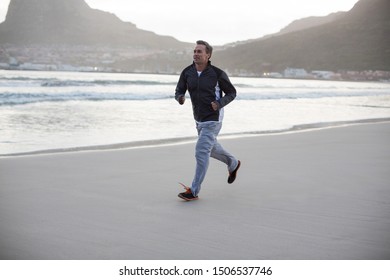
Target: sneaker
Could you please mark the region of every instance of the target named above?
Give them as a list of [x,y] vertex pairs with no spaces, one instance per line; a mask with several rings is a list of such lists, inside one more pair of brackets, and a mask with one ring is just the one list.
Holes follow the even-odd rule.
[[234,171],[233,170],[230,174],[229,172],[228,183],[230,184],[234,182],[236,178],[237,172],[240,167],[241,163],[239,159],[238,161],[238,164]]
[[190,188],[181,183],[179,184],[182,185],[185,189],[186,191],[182,193],[179,193],[178,196],[179,197],[187,201],[197,200],[198,198],[198,196],[194,196],[192,193]]

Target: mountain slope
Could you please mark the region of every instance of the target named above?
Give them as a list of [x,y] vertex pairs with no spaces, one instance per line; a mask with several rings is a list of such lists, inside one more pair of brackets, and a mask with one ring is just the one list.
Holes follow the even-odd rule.
[[253,72],[260,73],[264,71],[282,71],[285,67],[305,68],[309,70],[337,70],[341,69],[358,70],[390,70],[390,16],[390,0],[360,0],[351,10],[332,22],[311,28],[276,36],[263,40],[244,44],[215,53],[214,58],[221,66],[232,72],[238,72],[242,69]]
[[174,48],[183,46],[185,43],[180,42],[172,37],[155,35],[155,33],[139,29],[134,24],[121,21],[118,17],[113,14],[90,8],[87,3],[83,0],[11,0],[6,19],[0,26],[0,43],[27,44],[62,44],[91,45],[95,44],[116,46],[121,45],[127,45],[144,47],[165,48]]
[[345,15],[345,12],[335,12],[337,13],[332,13],[326,16],[315,16],[299,19],[292,22],[287,26],[285,28],[281,29],[279,33],[276,34],[280,35],[285,34],[302,30],[318,26],[329,23],[341,18]]

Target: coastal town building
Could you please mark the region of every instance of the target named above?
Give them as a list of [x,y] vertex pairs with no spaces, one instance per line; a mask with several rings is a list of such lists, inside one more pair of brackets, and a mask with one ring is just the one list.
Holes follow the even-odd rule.
[[[92,72],[134,72],[170,74],[177,74],[179,70],[174,63],[180,66],[187,62],[189,53],[182,51],[165,51],[149,49],[133,48],[114,48],[90,46],[64,46],[66,45],[30,46],[19,47],[8,45],[0,45],[0,69],[11,70],[57,71]],[[336,72],[324,70],[319,70],[309,71],[303,68],[298,68],[288,67],[281,72],[274,72],[254,73],[244,69],[230,73],[233,76],[259,77],[266,78],[314,79],[335,80],[368,81],[390,81],[390,71],[370,70],[358,71],[344,70],[340,70]],[[179,58],[184,58],[183,62]]]

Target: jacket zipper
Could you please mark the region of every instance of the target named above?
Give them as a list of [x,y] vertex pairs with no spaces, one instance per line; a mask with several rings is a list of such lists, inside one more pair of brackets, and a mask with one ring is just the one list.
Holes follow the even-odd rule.
[[[197,117],[200,118],[200,91],[199,89],[200,77],[202,74],[201,72],[200,76],[197,72]],[[201,121],[200,119],[199,121]]]

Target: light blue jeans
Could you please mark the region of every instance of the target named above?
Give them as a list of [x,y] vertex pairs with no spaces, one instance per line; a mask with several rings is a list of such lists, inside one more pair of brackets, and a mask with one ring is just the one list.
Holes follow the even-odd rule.
[[197,123],[196,126],[198,133],[198,140],[196,144],[195,154],[196,162],[196,169],[194,179],[191,186],[192,195],[197,196],[200,191],[202,183],[205,177],[208,168],[210,156],[226,164],[229,172],[231,172],[236,168],[238,164],[238,160],[223,148],[217,141],[217,137],[222,127],[222,122],[205,122],[201,123]]

